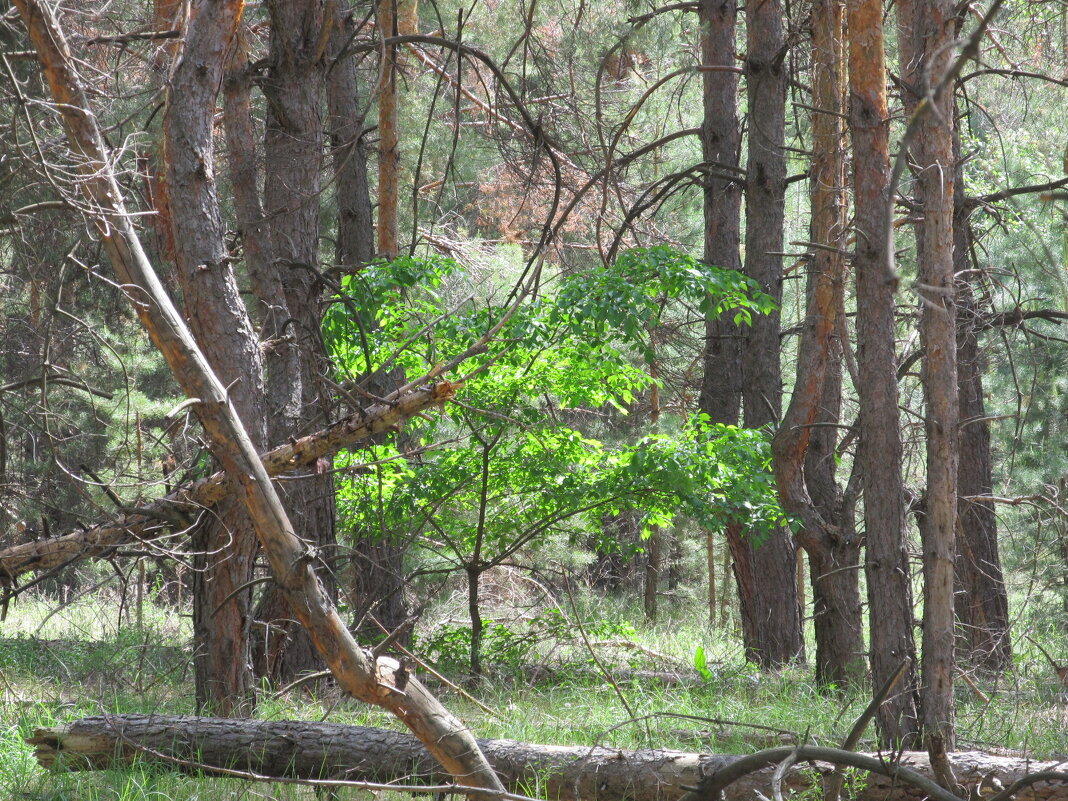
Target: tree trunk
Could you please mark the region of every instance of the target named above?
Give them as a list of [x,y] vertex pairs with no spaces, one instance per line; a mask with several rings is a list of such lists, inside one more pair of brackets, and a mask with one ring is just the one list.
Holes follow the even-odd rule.
[[[745,272],[779,303],[782,296],[782,253],[785,200],[785,105],[786,77],[782,8],[779,0],[749,0],[746,5],[747,51],[745,66],[749,115],[746,193]],[[747,562],[757,583],[738,586],[743,622],[743,641],[747,658],[764,667],[775,667],[803,658],[804,646],[796,581],[796,545],[789,530],[782,528],[759,538],[752,534],[728,539],[737,563]],[[755,316],[745,339],[742,363],[742,389],[745,427],[754,428],[777,425],[781,412],[781,374],[779,336],[779,308],[768,314]]]
[[[731,523],[726,528],[727,541],[733,556],[733,571],[738,592],[743,642],[747,659],[763,667],[773,667],[798,658],[801,651],[798,643],[800,623],[795,580],[796,551],[791,541],[785,537],[771,536],[755,547],[751,540],[751,534],[741,525]],[[765,570],[773,571],[775,575],[790,577],[786,585],[768,582]],[[785,610],[792,610],[793,614],[786,624],[778,617]]]
[[[217,375],[229,388],[229,395],[257,451],[266,445],[264,393],[259,345],[241,299],[224,240],[225,233],[213,176],[213,118],[228,45],[238,20],[227,5],[207,5],[189,17],[182,56],[172,72],[164,123],[168,192],[178,272],[193,333]],[[244,588],[252,578],[257,546],[255,533],[241,503],[227,501],[199,527],[192,541],[196,551],[193,608],[197,708],[225,715],[247,709],[253,699],[248,635],[250,591]]]
[[[324,80],[324,57],[334,18],[324,18],[324,7],[317,3],[291,3],[273,0],[267,4],[271,22],[267,75],[263,87],[268,109],[264,145],[266,169],[264,191],[277,279],[282,287],[288,312],[282,335],[289,338],[296,350],[296,369],[282,347],[267,358],[270,441],[272,445],[323,427],[328,422],[331,396],[321,378],[329,368],[321,333],[321,283],[319,279],[319,219],[323,138],[321,108]],[[282,496],[287,510],[302,538],[324,556],[319,575],[332,597],[336,597],[335,571],[331,567],[336,556],[334,487],[331,472],[316,466],[297,474],[297,480],[284,484]],[[280,589],[268,584],[257,610],[258,619],[286,635],[283,649],[271,662],[274,681],[285,682],[302,672],[322,667],[308,635],[297,625]]]
[[811,238],[815,246],[809,259],[806,318],[800,338],[796,380],[788,409],[773,441],[774,468],[783,505],[803,521],[797,540],[809,555],[816,645],[816,683],[841,690],[860,682],[864,674],[858,573],[859,547],[855,532],[845,523],[841,495],[835,480],[837,433],[841,388],[840,334],[844,316],[845,173],[844,150],[844,12],[837,0],[819,0],[812,7],[813,53],[813,152],[811,192],[812,213]]
[[480,580],[482,573],[481,565],[477,562],[467,567],[468,601],[468,609],[471,637],[469,660],[470,675],[477,678],[482,676],[481,650],[484,632],[484,623],[481,615],[480,600]]
[[921,314],[920,331],[924,357],[921,380],[924,388],[927,468],[926,509],[920,520],[923,555],[924,596],[923,615],[922,684],[923,733],[932,764],[938,769],[940,783],[951,790],[956,785],[945,752],[954,750],[955,728],[953,685],[954,657],[954,558],[957,509],[958,419],[956,317],[953,247],[954,192],[953,111],[952,89],[938,86],[952,60],[956,17],[952,0],[906,1],[899,3],[902,60],[911,68],[917,96],[927,99],[914,113],[918,140],[914,155],[919,170],[916,197],[923,209],[922,234],[918,250]]
[[[263,776],[420,784],[448,782],[449,777],[441,772],[415,738],[403,733],[365,727],[291,721],[248,721],[168,716],[125,715],[84,718],[63,726],[35,730],[28,742],[35,747],[35,756],[45,768],[85,769],[121,768],[134,759],[160,761],[140,749],[189,761],[185,764],[171,763],[174,769],[213,774],[200,765],[225,767],[217,775],[226,776],[225,769],[251,772]],[[605,747],[538,745],[505,740],[479,740],[479,744],[507,789],[562,801],[672,801],[683,797],[686,786],[698,786],[724,768],[737,763],[742,757],[661,750],[624,751]],[[1008,786],[1030,772],[1056,770],[1059,764],[965,752],[952,757],[959,777],[969,788],[990,790],[996,781]],[[904,779],[871,774],[855,801],[899,801],[922,798],[927,794]],[[749,775],[728,786],[722,794],[726,801],[771,797],[774,766]],[[783,793],[801,793],[820,777],[807,763],[784,772]],[[1035,797],[1050,801],[1068,800],[1068,784],[1045,782],[1035,786]],[[900,763],[930,778],[931,773],[923,753],[905,753]],[[766,751],[771,765],[789,756],[794,746]],[[818,763],[820,772],[826,773],[826,763]]]
[[360,95],[354,54],[343,52],[354,36],[353,10],[348,2],[338,4],[337,17],[331,29],[329,50],[332,67],[328,70],[326,83],[328,107],[327,133],[330,140],[337,212],[337,236],[335,256],[338,265],[350,269],[369,262],[374,256],[373,220],[368,183],[364,120],[360,106]]
[[[895,344],[894,297],[895,284],[887,268],[888,235],[884,228],[889,216],[889,123],[887,114],[882,4],[876,0],[848,0],[847,9],[849,39],[850,129],[852,134],[856,240],[854,270],[856,274],[858,365],[861,434],[856,465],[861,470],[866,534],[866,571],[869,606],[870,640],[869,649],[873,686],[877,689],[893,676],[904,657],[915,658],[912,624],[910,573],[905,546],[905,508],[901,468],[902,448],[899,423]],[[915,671],[910,668],[898,691],[881,706],[876,718],[881,743],[909,744],[918,730]]]
[[958,336],[957,347],[959,393],[960,445],[957,486],[958,502],[955,585],[956,611],[959,626],[957,643],[961,660],[972,666],[1000,673],[1009,667],[1012,655],[1007,596],[998,548],[996,513],[990,500],[978,500],[992,494],[992,464],[989,425],[983,399],[982,369],[975,324],[978,310],[969,284],[961,283],[958,289]]
[[[1005,671],[1011,663],[1012,655],[1007,595],[997,539],[997,518],[992,501],[977,499],[992,495],[993,483],[990,424],[986,417],[982,376],[983,362],[979,347],[977,328],[979,309],[968,278],[960,278],[958,286],[957,311],[957,351],[960,455],[957,480],[958,506],[956,541],[955,590],[959,656],[966,664],[995,672]],[[957,276],[966,276],[971,265],[971,236],[960,155],[959,128],[954,128],[955,185],[954,190],[954,271]]]
[[[297,537],[271,481],[235,408],[232,391],[215,375],[149,263],[128,214],[112,166],[114,162],[105,144],[65,39],[51,8],[34,0],[17,0],[16,6],[28,30],[81,174],[78,186],[86,198],[97,233],[122,286],[129,295],[140,320],[188,397],[194,402],[215,458],[219,459],[239,500],[243,503],[280,585],[286,589],[288,600],[346,693],[388,709],[407,725],[452,775],[475,787],[497,792],[503,789],[469,731],[395,661],[383,659],[358,648],[312,569],[316,556]],[[220,27],[232,33],[240,17],[241,3],[223,3]],[[199,154],[210,165],[211,150]]]
[[247,34],[243,26],[237,31],[224,83],[225,99],[223,116],[235,209],[245,262],[255,302],[255,314],[264,344],[265,380],[268,415],[268,435],[272,446],[284,440],[288,429],[283,420],[297,414],[301,404],[300,390],[301,353],[290,328],[291,313],[284,278],[272,240],[272,224],[264,213],[259,191],[258,161],[252,112],[250,67],[248,63]]
[[[162,140],[156,139],[149,150],[144,164],[146,201],[154,213],[148,218],[153,236],[149,237],[150,255],[162,264],[173,264],[175,260],[174,228],[171,218],[166,186],[165,163]],[[154,91],[165,88],[165,84],[178,49],[178,40],[173,40],[160,44],[152,56],[147,89]],[[183,4],[177,0],[153,0],[152,28],[155,33],[176,29],[182,18]]]
[[810,578],[813,589],[813,610],[816,646],[815,678],[818,686],[824,688],[834,688],[841,691],[862,685],[866,676],[863,654],[863,616],[860,599],[858,578],[860,562],[860,545],[854,541],[834,543],[834,547],[816,553],[808,550]]
[[[378,162],[379,168],[378,199],[378,222],[377,235],[379,255],[387,259],[395,258],[399,251],[399,147],[398,124],[398,73],[399,47],[395,43],[383,46],[378,90],[379,128]],[[379,32],[383,39],[398,36],[397,21],[397,0],[377,0]]]
[[663,533],[659,526],[652,526],[649,537],[645,543],[646,560],[645,566],[643,602],[644,615],[648,620],[655,621],[657,616],[658,608],[658,590],[663,559]]
[[[271,240],[271,229],[260,202],[254,127],[252,119],[248,57],[245,32],[242,25],[236,34],[224,84],[225,94],[224,119],[235,210],[243,246],[244,258],[256,304],[258,325],[265,342],[265,373],[269,431],[272,443],[279,441],[281,423],[287,409],[300,409],[300,383],[291,379],[301,371],[300,351],[293,338],[286,333],[291,316],[283,282]],[[254,614],[261,625],[254,630],[251,660],[254,676],[273,676],[295,625],[277,590],[270,590],[265,594],[275,608],[266,610],[262,599]]]
[[705,556],[706,554],[708,593],[707,597],[708,603],[708,626],[714,625],[716,621],[717,602],[716,581],[716,558],[714,536],[713,531],[705,531]]
[[[367,159],[363,121],[360,109],[355,55],[342,50],[350,44],[354,28],[347,4],[341,4],[331,35],[330,51],[337,60],[328,73],[327,88],[329,115],[328,128],[333,154],[333,165],[338,218],[336,256],[338,264],[348,269],[357,268],[374,258],[375,242],[367,174]],[[402,625],[410,613],[404,594],[406,576],[404,563],[408,541],[384,537],[373,531],[346,532],[351,541],[350,563],[352,579],[350,589],[358,634],[367,640],[381,637],[381,627],[392,632]],[[383,398],[405,382],[403,370],[393,370],[384,375],[366,376],[367,390],[373,395]],[[404,432],[392,435],[399,441]]]
[[[703,256],[706,263],[733,270],[740,270],[740,213],[743,182],[724,178],[722,166],[737,168],[740,154],[740,128],[737,117],[738,76],[735,63],[736,45],[737,4],[723,0],[700,0],[701,62],[705,67],[719,67],[702,72],[703,118],[701,128],[702,155],[708,171],[703,184],[704,241]],[[706,318],[702,359],[703,375],[698,407],[714,423],[738,424],[741,397],[741,333],[728,314]],[[715,613],[716,597],[712,532],[707,532],[706,542],[709,571],[710,623]],[[719,593],[725,610],[724,593]],[[721,609],[721,626],[725,617]]]
[[[810,575],[813,588],[813,609],[816,646],[816,682],[824,686],[859,687],[864,681],[867,673],[864,659],[863,616],[860,597],[861,541],[857,535],[851,501],[845,497],[836,480],[838,434],[840,418],[842,379],[841,342],[832,349],[832,358],[828,363],[823,395],[805,457],[805,482],[815,507],[836,529],[835,535],[828,538],[820,556],[814,557],[810,551]],[[838,293],[838,333],[845,331],[844,295],[844,291]]]
[[668,538],[668,553],[667,582],[668,590],[672,592],[677,591],[683,579],[683,551],[682,542],[678,530],[673,528]]

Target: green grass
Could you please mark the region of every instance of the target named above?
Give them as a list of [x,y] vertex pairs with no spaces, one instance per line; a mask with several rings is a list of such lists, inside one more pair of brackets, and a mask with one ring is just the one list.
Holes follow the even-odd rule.
[[[642,624],[640,612],[624,602],[586,596],[578,599],[579,614],[591,639],[622,639],[621,630],[657,656],[613,646],[597,646],[601,661],[618,680],[614,688],[584,650],[571,610],[564,610],[565,623],[555,639],[542,641],[522,652],[523,659],[547,659],[564,666],[551,683],[531,684],[514,664],[492,664],[493,677],[470,691],[495,714],[444,688],[438,689],[443,701],[481,737],[501,737],[530,742],[588,745],[600,744],[622,748],[661,747],[710,752],[745,752],[785,742],[783,732],[823,744],[838,744],[866,703],[866,697],[828,698],[816,692],[806,665],[764,675],[743,661],[735,632],[710,629],[688,613],[700,603],[667,605],[658,625]],[[101,712],[188,714],[193,712],[188,618],[168,607],[146,604],[140,629],[133,614],[118,619],[116,600],[105,591],[56,611],[57,600],[44,596],[20,598],[0,630],[0,798],[144,801],[192,801],[196,799],[312,799],[311,788],[186,777],[143,764],[123,771],[47,773],[38,766],[24,740],[34,729]],[[1002,678],[976,678],[985,701],[963,683],[958,684],[960,747],[996,747],[1025,750],[1037,759],[1068,752],[1067,715],[1056,677],[1045,659],[1023,638],[1016,645],[1015,668]],[[279,698],[266,691],[260,699],[259,716],[270,719],[295,718],[401,728],[389,714],[340,696],[336,690],[326,686],[313,693],[305,688]],[[698,685],[674,686],[627,678],[627,669],[690,670],[697,646],[705,649],[712,678]],[[486,612],[520,630],[514,611],[503,606]],[[1065,643],[1047,638],[1050,653],[1067,653]],[[457,622],[452,610],[443,605],[436,617]],[[363,797],[354,790],[339,793],[340,799]],[[429,623],[420,630],[424,636],[434,628]]]

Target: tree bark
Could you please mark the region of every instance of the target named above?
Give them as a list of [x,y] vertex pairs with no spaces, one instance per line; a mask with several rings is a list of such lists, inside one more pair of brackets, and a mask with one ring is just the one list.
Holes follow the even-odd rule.
[[897,7],[902,20],[902,60],[909,66],[918,97],[926,99],[915,110],[917,141],[914,155],[919,171],[915,196],[923,209],[918,252],[919,265],[920,333],[924,357],[921,381],[924,389],[927,484],[924,513],[920,519],[924,580],[922,678],[923,733],[932,764],[938,768],[940,784],[952,790],[955,782],[945,754],[954,749],[955,727],[953,684],[954,658],[954,560],[957,507],[958,424],[956,316],[953,247],[954,194],[953,111],[952,90],[938,86],[952,62],[956,15],[951,0],[930,0],[922,3],[906,0]]
[[[394,259],[399,254],[399,160],[398,109],[398,76],[399,46],[393,42],[383,46],[378,89],[379,129],[378,164],[379,168],[377,241],[379,255],[387,259]],[[379,32],[383,38],[398,36],[397,15],[398,0],[377,0]]]
[[[702,0],[700,7],[701,39],[701,60],[703,65],[721,67],[702,72],[703,118],[701,128],[702,155],[708,168],[703,195],[704,232],[703,258],[706,263],[733,270],[741,270],[740,245],[740,216],[743,181],[723,178],[725,171],[718,166],[738,167],[740,151],[740,128],[737,117],[738,75],[735,71],[737,8],[736,2],[724,0]],[[709,317],[705,320],[705,340],[702,357],[703,375],[698,407],[714,423],[738,424],[741,399],[741,331],[726,314]],[[709,567],[710,620],[715,604],[714,571]],[[706,537],[707,557],[710,567],[715,559],[712,533]]]
[[[328,129],[333,155],[333,166],[338,218],[336,260],[344,269],[357,269],[374,258],[375,242],[367,174],[367,159],[363,121],[358,101],[358,83],[354,53],[343,54],[353,34],[352,11],[343,4],[338,7],[338,18],[332,30],[330,46],[333,67],[328,71],[327,90],[329,114]],[[381,627],[393,632],[403,624],[409,613],[404,594],[406,576],[404,563],[407,547],[406,539],[386,537],[371,531],[346,532],[351,539],[350,561],[352,580],[349,590],[355,612],[354,621],[361,636],[372,638],[381,636]],[[405,381],[402,369],[364,378],[371,395],[383,397]],[[399,432],[392,436],[398,439],[404,435]]]
[[335,258],[338,265],[351,269],[370,261],[374,255],[374,233],[367,172],[367,146],[364,140],[365,128],[359,100],[360,95],[354,54],[343,52],[354,36],[353,11],[349,3],[338,3],[337,16],[330,33],[329,53],[332,66],[328,71],[326,84],[328,108],[327,131],[331,148],[337,211],[337,236]]
[[235,210],[249,282],[256,300],[254,312],[264,345],[264,367],[269,439],[272,445],[285,440],[286,427],[282,421],[297,414],[301,406],[300,381],[293,378],[301,375],[300,351],[289,328],[291,313],[282,274],[272,240],[272,228],[260,200],[257,151],[252,113],[250,68],[247,49],[247,33],[242,25],[236,33],[225,76],[223,117]]
[[[168,193],[178,273],[193,334],[215,372],[223,382],[256,450],[262,450],[266,443],[264,392],[259,345],[240,295],[224,241],[225,231],[214,180],[213,118],[227,50],[238,20],[231,5],[196,3],[189,14],[182,55],[172,72],[164,118],[164,135]],[[198,709],[226,715],[248,709],[253,697],[248,634],[251,593],[246,588],[253,575],[257,542],[250,520],[239,502],[227,500],[197,527],[193,539],[195,557],[193,613],[196,698]]]
[[[322,427],[328,421],[331,397],[321,378],[329,368],[321,333],[322,284],[319,278],[319,221],[323,143],[322,103],[326,51],[336,19],[321,2],[293,3],[276,0],[266,3],[271,22],[267,74],[263,82],[267,111],[264,145],[265,161],[264,201],[275,259],[272,265],[283,290],[287,312],[279,348],[267,354],[269,435],[272,445]],[[314,467],[301,471],[283,487],[282,500],[302,539],[323,554],[320,577],[331,596],[336,597],[333,563],[336,556],[334,479],[329,471]],[[261,664],[268,666],[275,681],[286,682],[301,672],[321,667],[311,640],[297,623],[280,587],[268,584],[258,606],[257,618],[279,636],[273,640],[278,649],[268,655],[269,642],[256,642]],[[295,348],[296,360],[286,350]]]
[[861,682],[864,674],[858,570],[860,544],[842,512],[842,499],[835,480],[835,454],[841,390],[841,344],[838,340],[844,319],[845,172],[844,149],[844,10],[838,0],[816,0],[811,11],[813,38],[813,158],[811,170],[812,240],[815,246],[809,259],[806,318],[799,345],[796,380],[789,407],[773,441],[774,468],[783,506],[802,520],[797,540],[808,554],[813,592],[817,684],[842,690]]
[[[746,223],[744,271],[779,303],[782,297],[782,253],[785,203],[785,98],[786,94],[785,43],[782,8],[779,0],[750,0],[746,4],[747,53],[745,63],[749,117],[747,173],[745,192]],[[763,667],[777,667],[805,656],[796,582],[796,544],[788,529],[783,528],[759,537],[752,532],[728,539],[736,562],[748,562],[753,576],[759,578],[759,584],[739,585],[745,656]],[[745,338],[742,365],[743,424],[750,429],[777,425],[781,414],[782,382],[779,341],[780,315],[777,307],[769,314],[755,316]]]
[[[134,759],[160,761],[165,756],[187,761],[187,765],[171,763],[175,769],[213,774],[199,765],[218,766],[226,770],[249,771],[261,776],[423,784],[449,781],[411,735],[380,729],[324,723],[124,715],[84,718],[63,726],[39,729],[26,741],[35,746],[35,756],[45,768],[83,769],[120,768]],[[537,745],[505,740],[477,741],[505,786],[511,791],[527,793],[537,787],[536,796],[567,801],[674,801],[684,796],[686,786],[698,786],[724,768],[739,762],[740,757],[656,749],[632,751],[601,747]],[[1057,769],[1059,764],[965,752],[953,755],[954,768],[968,788],[991,788],[995,779],[1006,786],[1028,774]],[[893,801],[924,798],[925,793],[905,781],[872,774],[855,801]],[[749,775],[728,786],[722,795],[726,801],[771,797],[774,766]],[[782,790],[800,792],[819,779],[806,764],[786,771]],[[1033,798],[1051,801],[1068,798],[1068,784],[1047,782],[1035,786]],[[905,753],[899,763],[931,777],[924,753]],[[789,755],[792,747],[767,752]],[[820,773],[827,774],[826,763],[818,763]]]
[[[79,186],[89,204],[97,233],[122,285],[150,336],[189,398],[193,398],[214,455],[218,458],[254,524],[258,538],[289,601],[344,690],[362,700],[386,708],[403,721],[453,776],[462,777],[467,785],[492,791],[503,789],[469,731],[395,661],[382,659],[360,649],[352,638],[312,568],[318,556],[298,539],[269,477],[235,409],[228,390],[211,369],[149,263],[123,203],[121,191],[111,167],[113,163],[87,99],[64,36],[50,8],[34,0],[17,0],[16,6],[28,30],[82,177]],[[232,31],[240,16],[241,4],[229,1],[222,25]]]
[[[272,443],[279,440],[287,410],[297,410],[301,407],[300,383],[291,377],[301,375],[301,355],[293,336],[286,334],[291,318],[288,300],[271,239],[271,228],[260,201],[254,127],[252,120],[248,55],[244,27],[239,25],[224,79],[225,99],[223,115],[237,222],[241,234],[245,264],[256,303],[258,326],[265,343],[265,383],[267,423]],[[285,614],[285,607],[265,614],[262,601],[255,612],[262,625],[255,629],[251,644],[252,673],[257,677],[270,676],[283,646],[289,639],[287,629],[293,623],[275,624],[275,618]]]
[[[704,183],[704,259],[706,263],[726,269],[740,271],[740,217],[743,180],[724,178],[726,171],[717,166],[738,167],[740,151],[740,128],[737,116],[738,75],[735,69],[737,8],[735,3],[722,0],[701,0],[702,65],[721,68],[703,71],[703,119],[701,127],[702,154],[709,171]],[[706,318],[706,340],[703,355],[703,378],[698,407],[715,422],[737,424],[741,400],[741,332],[726,314]]]
[[[856,245],[853,262],[856,275],[858,364],[861,436],[856,461],[862,475],[866,537],[865,566],[868,590],[870,635],[869,649],[873,686],[880,688],[895,673],[904,657],[914,658],[910,577],[905,544],[905,508],[901,468],[902,448],[899,424],[895,345],[894,283],[886,268],[888,239],[884,228],[888,215],[890,169],[882,5],[878,0],[849,0],[847,7],[849,46],[850,129],[852,134]],[[910,744],[918,730],[915,671],[911,667],[900,685],[902,689],[881,706],[876,718],[881,743]]]
[[[983,364],[978,337],[979,309],[969,279],[959,278],[957,303],[957,351],[960,455],[957,479],[958,500],[956,542],[955,585],[956,612],[958,624],[957,645],[960,659],[970,665],[994,672],[1005,671],[1011,663],[1012,653],[1007,595],[997,539],[997,518],[992,501],[978,499],[992,495],[993,475],[990,426],[984,403]],[[971,266],[971,235],[964,183],[958,126],[954,128],[954,271],[957,276],[966,276]]]

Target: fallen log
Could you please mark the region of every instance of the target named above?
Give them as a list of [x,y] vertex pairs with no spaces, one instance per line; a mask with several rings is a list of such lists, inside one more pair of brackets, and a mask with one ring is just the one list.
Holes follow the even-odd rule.
[[[115,715],[84,718],[62,726],[39,729],[26,741],[35,747],[35,756],[45,768],[90,770],[121,766],[135,760],[171,761],[176,770],[222,776],[234,770],[266,778],[341,779],[355,781],[441,784],[451,779],[412,735],[368,727],[292,721],[267,721],[166,716]],[[506,788],[516,792],[562,801],[674,801],[710,797],[696,788],[708,788],[715,777],[748,757],[691,753],[662,749],[628,751],[604,747],[536,745],[507,740],[482,739],[479,745]],[[951,756],[958,781],[985,798],[1000,784],[1006,787],[1028,775],[1062,769],[1061,763],[1042,762],[964,751]],[[724,790],[725,801],[771,797],[774,766],[796,752],[793,746],[762,751],[764,768],[741,777]],[[904,778],[870,774],[865,788],[855,796],[860,801],[893,801],[924,798],[929,793]],[[804,790],[830,772],[827,762],[799,764],[786,772],[782,790]],[[1034,785],[1020,797],[1050,801],[1068,800],[1068,784],[1045,780]],[[899,763],[926,777],[932,776],[925,753],[905,753]],[[809,759],[832,753],[830,749],[807,747]]]
[[[193,513],[216,504],[232,492],[223,470],[179,488],[165,496],[138,507],[136,511],[69,534],[21,544],[0,550],[0,583],[10,588],[19,577],[27,573],[56,569],[86,558],[106,556],[119,546],[134,542],[143,542],[162,537],[174,528],[172,521],[180,515]],[[338,421],[327,428],[275,448],[261,457],[267,473],[272,477],[315,464],[317,460],[383,432],[417,414],[452,397],[453,387],[446,381],[428,387],[414,390]]]

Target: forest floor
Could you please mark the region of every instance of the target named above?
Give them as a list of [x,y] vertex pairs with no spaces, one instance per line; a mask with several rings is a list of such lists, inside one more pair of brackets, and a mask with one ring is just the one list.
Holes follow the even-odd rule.
[[[763,675],[742,660],[736,635],[698,623],[688,603],[665,609],[658,624],[643,623],[640,609],[606,606],[603,599],[579,598],[576,611],[514,616],[488,639],[487,655],[493,680],[464,685],[481,704],[431,681],[448,707],[482,736],[541,743],[674,748],[687,751],[739,753],[800,741],[838,745],[867,701],[865,697],[837,698],[817,694],[806,665]],[[312,799],[311,789],[179,776],[146,765],[122,771],[48,773],[39,767],[24,740],[34,729],[100,713],[194,713],[188,618],[173,607],[145,602],[139,615],[110,590],[64,605],[45,595],[20,597],[0,627],[0,798],[148,801],[238,798]],[[974,689],[962,681],[957,687],[960,748],[1023,753],[1039,759],[1068,755],[1068,710],[1062,688],[1048,662],[1021,642],[1013,670],[999,678],[973,676]],[[398,729],[392,716],[342,696],[331,685],[305,686],[280,697],[266,690],[259,696],[258,718],[322,720]],[[466,642],[462,623],[443,605],[435,626],[421,630],[423,650],[456,679]],[[636,671],[660,671],[684,676],[684,681],[669,685]],[[530,672],[539,663],[554,666],[542,681]],[[693,667],[700,647],[706,662],[703,678]],[[341,791],[339,798],[366,798],[366,791]],[[587,641],[599,658],[590,659]]]

